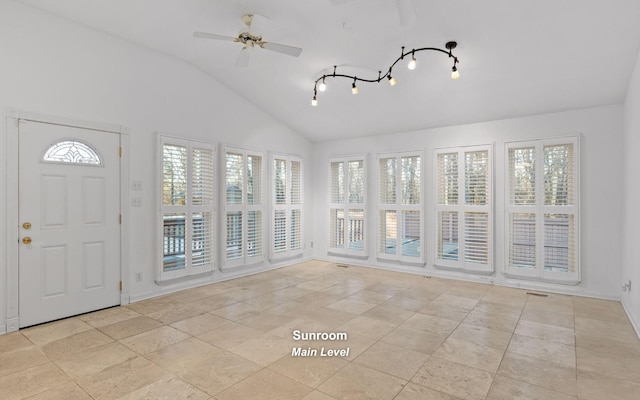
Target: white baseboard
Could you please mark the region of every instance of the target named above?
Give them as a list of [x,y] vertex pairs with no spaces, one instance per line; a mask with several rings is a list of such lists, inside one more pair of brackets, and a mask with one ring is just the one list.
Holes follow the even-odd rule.
[[609,300],[620,301],[620,297],[601,292],[587,290],[578,286],[539,282],[528,280],[522,280],[491,275],[459,273],[459,272],[442,269],[427,269],[423,267],[414,267],[397,264],[379,265],[353,259],[349,260],[325,257],[313,257],[318,260],[335,263],[351,265],[362,267],[414,274],[420,276],[424,276],[448,279],[507,287],[540,291],[561,294]]
[[7,319],[7,324],[6,329],[7,333],[15,332],[19,330],[19,325],[20,327],[19,321],[19,317],[13,317],[15,318],[11,318]]
[[639,339],[640,339],[640,321],[637,317],[633,312],[631,308],[627,305],[626,298],[623,298],[621,302],[624,310],[636,333]]
[[212,275],[202,278],[177,283],[159,287],[160,289],[139,294],[129,294],[129,302],[133,303],[177,292],[183,290],[190,289],[229,280],[257,274],[277,269],[291,265],[312,260],[313,258],[309,257],[292,259],[275,265],[263,264],[258,266],[240,267],[235,268],[225,271],[215,271]]
[[13,318],[8,318],[5,324],[0,325],[0,335],[18,331],[19,329],[19,319],[20,318],[17,317]]

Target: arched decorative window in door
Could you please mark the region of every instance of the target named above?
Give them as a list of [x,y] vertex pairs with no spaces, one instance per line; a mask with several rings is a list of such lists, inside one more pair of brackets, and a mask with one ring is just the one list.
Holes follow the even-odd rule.
[[68,139],[52,144],[42,158],[43,162],[54,163],[76,164],[102,166],[103,164],[101,158],[91,146],[85,143],[72,139]]

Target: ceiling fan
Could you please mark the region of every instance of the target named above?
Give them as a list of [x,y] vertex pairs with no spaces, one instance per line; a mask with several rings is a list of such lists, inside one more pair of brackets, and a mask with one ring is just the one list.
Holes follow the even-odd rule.
[[[417,19],[413,3],[413,0],[394,0],[397,8],[399,20],[401,26],[408,26],[414,23]],[[329,0],[334,6],[343,5],[354,0]]]
[[194,32],[193,36],[197,38],[203,38],[237,42],[242,43],[244,46],[236,60],[235,66],[244,67],[248,66],[250,52],[254,47],[258,47],[269,50],[292,56],[297,57],[301,54],[302,50],[301,48],[265,41],[260,34],[256,33],[262,24],[267,18],[258,14],[247,14],[242,16],[242,21],[246,26],[238,35],[234,37],[204,32]]

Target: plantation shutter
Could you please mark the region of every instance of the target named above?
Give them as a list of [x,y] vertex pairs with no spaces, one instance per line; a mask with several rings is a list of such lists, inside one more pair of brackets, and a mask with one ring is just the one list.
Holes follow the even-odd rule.
[[303,199],[302,187],[303,181],[302,160],[294,156],[274,155],[272,159],[272,186],[273,190],[272,217],[272,241],[270,255],[272,259],[286,258],[301,255],[303,251],[303,217],[302,213]]
[[293,159],[290,163],[291,169],[291,227],[290,250],[294,251],[298,251],[302,250],[302,212],[301,208],[302,202],[302,192],[301,188],[302,180],[302,175],[301,162]]
[[421,185],[422,180],[421,173],[421,155],[416,153],[403,153],[391,155],[378,155],[378,189],[379,193],[378,210],[378,245],[377,252],[379,258],[394,260],[411,264],[424,264],[423,254],[422,227],[423,223]]
[[345,256],[363,256],[365,252],[365,172],[364,168],[365,162],[364,156],[354,156],[348,157],[331,159],[329,163],[329,213],[328,217],[329,231],[329,253]]
[[491,146],[471,146],[436,150],[435,159],[436,178],[435,182],[437,226],[436,241],[436,265],[443,267],[461,268],[468,271],[483,272],[493,272],[492,258],[491,171]]
[[577,137],[567,138],[538,140],[530,142],[507,144],[508,183],[507,206],[507,273],[535,277],[540,279],[564,282],[579,282],[578,237],[578,210],[577,150],[578,142]]
[[246,150],[227,147],[225,151],[225,221],[226,225],[225,234],[225,257],[224,268],[230,268],[242,265],[254,264],[263,260],[262,241],[262,155]]
[[192,146],[191,191],[191,196],[192,236],[191,240],[192,244],[192,266],[195,268],[200,267],[205,268],[213,265],[213,227],[214,193],[214,156],[212,148],[199,147],[196,143]]
[[345,229],[344,186],[345,182],[345,161],[330,162],[330,183],[329,233],[329,248],[335,250],[345,248],[345,237],[344,233]]
[[263,180],[263,158],[262,154],[254,153],[247,153],[246,174],[247,189],[246,190],[247,196],[246,205],[247,203],[246,254],[246,264],[251,264],[263,260],[264,251],[263,244]]
[[162,244],[163,254],[159,280],[164,280],[211,271],[214,263],[213,241],[214,223],[214,145],[159,135],[159,143],[162,153],[161,182]]

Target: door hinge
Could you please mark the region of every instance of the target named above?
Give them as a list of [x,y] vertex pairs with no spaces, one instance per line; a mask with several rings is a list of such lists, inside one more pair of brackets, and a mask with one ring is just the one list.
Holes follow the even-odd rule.
[[123,287],[123,282],[121,281],[120,280],[119,285],[120,290],[122,293]]
[[122,156],[122,148],[120,145],[119,150],[118,152],[119,154],[120,159]]

